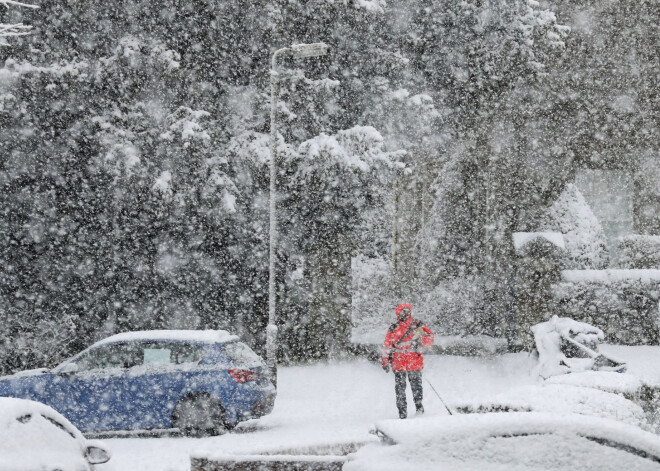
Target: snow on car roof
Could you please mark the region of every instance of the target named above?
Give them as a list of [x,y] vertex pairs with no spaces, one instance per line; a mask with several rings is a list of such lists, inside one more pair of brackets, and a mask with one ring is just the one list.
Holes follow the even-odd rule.
[[17,417],[30,414],[38,414],[47,416],[57,420],[67,427],[71,433],[80,434],[77,430],[66,418],[49,406],[40,402],[25,399],[5,397],[0,397],[0,428],[10,422],[15,421]]
[[149,331],[138,331],[119,333],[104,339],[94,344],[92,347],[97,347],[105,344],[122,342],[147,341],[174,341],[211,344],[214,343],[223,343],[238,340],[238,336],[231,334],[227,331],[223,330],[151,330]]
[[[644,412],[640,406],[620,395],[589,387],[572,386],[563,384],[552,384],[549,380],[539,385],[528,385],[511,389],[501,393],[485,395],[481,397],[475,397],[464,403],[453,403],[454,408],[461,411],[476,412],[496,412],[504,410],[515,411],[526,411],[552,413],[574,413],[616,420],[644,428],[648,427]],[[618,373],[612,373],[617,376],[623,376]]]
[[34,401],[23,399],[4,397],[0,398],[0,421],[8,417],[13,419],[18,415],[45,410],[48,406]]
[[625,393],[630,394],[634,394],[640,391],[644,384],[642,380],[634,375],[603,371],[585,371],[583,372],[577,372],[565,375],[553,376],[545,380],[545,383],[552,384],[558,384],[591,388],[614,393],[621,394]]
[[559,414],[528,412],[515,412],[513,413],[457,414],[450,416],[429,416],[405,421],[393,419],[376,422],[376,429],[397,443],[408,444],[424,444],[484,439],[495,436],[526,434],[543,434],[559,432],[571,432],[579,436],[596,437],[630,446],[660,458],[660,437],[652,433],[631,425],[612,420],[575,414]]

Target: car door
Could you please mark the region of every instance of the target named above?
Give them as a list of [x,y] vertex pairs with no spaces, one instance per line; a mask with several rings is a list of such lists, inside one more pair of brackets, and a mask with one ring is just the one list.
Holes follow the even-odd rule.
[[72,394],[71,406],[65,415],[79,428],[85,431],[118,430],[131,428],[127,420],[127,412],[122,393],[126,370],[141,362],[139,351],[135,345],[128,343],[104,345],[89,351],[77,358],[75,362],[78,368],[77,372],[66,377],[69,382],[69,389]]
[[126,399],[129,414],[141,429],[159,429],[171,427],[172,411],[176,403],[194,384],[195,375],[198,369],[197,364],[202,358],[203,347],[179,342],[145,342],[139,344],[143,361],[141,366],[137,366],[127,371],[123,394]]

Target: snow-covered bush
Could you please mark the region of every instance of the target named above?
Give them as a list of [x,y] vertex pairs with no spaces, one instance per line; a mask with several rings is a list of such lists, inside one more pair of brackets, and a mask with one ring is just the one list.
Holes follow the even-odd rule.
[[657,344],[659,337],[659,316],[658,302],[660,298],[660,277],[633,278],[634,272],[630,271],[630,276],[604,276],[613,270],[587,270],[583,271],[563,271],[563,281],[554,285],[553,292],[558,315],[571,318],[601,327],[605,333],[607,342],[635,345],[642,344]]
[[483,287],[482,282],[474,277],[467,277],[463,278],[456,278],[439,282],[434,288],[421,298],[414,308],[415,317],[422,319],[439,335],[463,335],[470,332],[474,329],[475,315],[480,312],[483,304]]
[[620,268],[639,269],[643,269],[660,268],[660,236],[642,235],[628,235],[620,238],[618,242],[619,256],[618,264]]
[[574,184],[568,184],[557,200],[546,212],[539,225],[539,229],[543,231],[556,231],[564,234],[564,240],[567,253],[566,268],[575,269],[587,268],[592,269],[598,269],[605,268],[608,262],[608,256],[604,232],[598,220],[591,210],[583,196]]

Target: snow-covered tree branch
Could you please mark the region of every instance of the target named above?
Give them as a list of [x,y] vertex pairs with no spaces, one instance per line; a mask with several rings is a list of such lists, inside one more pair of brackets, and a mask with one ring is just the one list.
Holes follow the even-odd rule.
[[[29,34],[29,32],[32,27],[28,25],[24,25],[23,23],[0,23],[0,46],[5,46],[9,45],[7,38]],[[34,9],[38,8],[38,6],[10,0],[0,0],[0,5],[8,8],[11,6],[17,6]]]

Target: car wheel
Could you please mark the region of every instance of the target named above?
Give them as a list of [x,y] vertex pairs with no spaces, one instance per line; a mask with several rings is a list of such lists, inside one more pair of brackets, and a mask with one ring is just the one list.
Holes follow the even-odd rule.
[[217,435],[226,431],[225,422],[225,412],[218,400],[206,395],[199,395],[201,396],[186,397],[179,401],[174,410],[172,416],[172,423],[174,428],[178,428],[183,434],[197,437],[204,436]]

